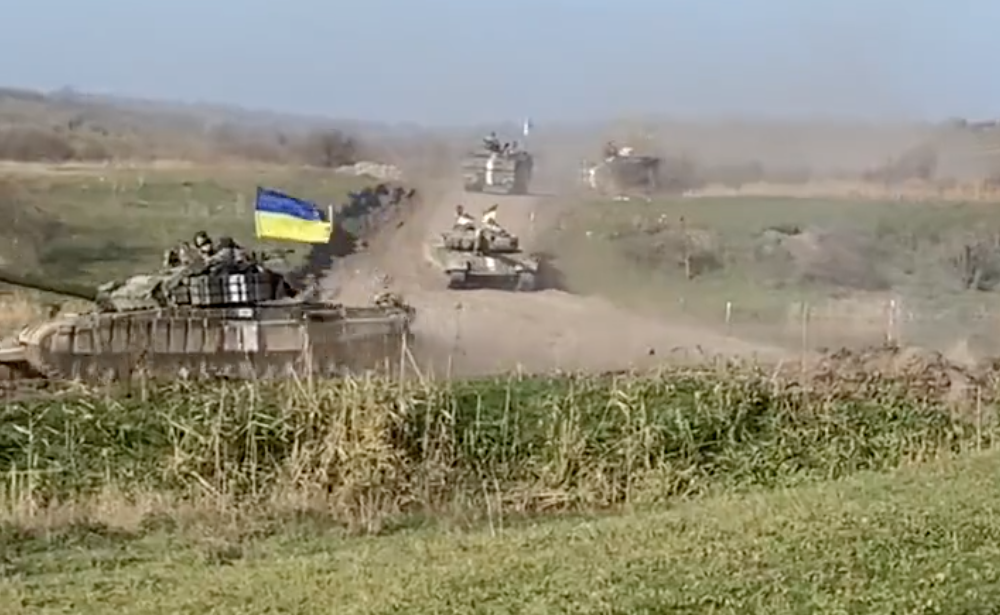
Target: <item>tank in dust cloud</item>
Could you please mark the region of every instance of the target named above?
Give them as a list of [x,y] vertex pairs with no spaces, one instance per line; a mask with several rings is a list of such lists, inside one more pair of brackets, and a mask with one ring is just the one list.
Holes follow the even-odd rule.
[[635,192],[649,196],[659,190],[661,165],[661,159],[653,156],[630,155],[610,157],[594,165],[585,162],[581,170],[581,179],[584,186],[597,193],[606,196],[619,197]]
[[511,234],[494,234],[488,231],[454,229],[441,234],[439,241],[430,247],[430,257],[433,263],[447,274],[449,289],[497,288],[527,292],[538,289],[537,279],[542,261],[538,256],[524,253],[520,248],[518,236]]
[[510,195],[528,195],[533,173],[534,158],[529,152],[522,150],[495,152],[483,149],[467,153],[462,159],[462,173],[465,192],[488,193]]
[[272,378],[295,374],[341,375],[398,366],[401,352],[411,340],[410,325],[416,312],[396,296],[384,295],[368,306],[347,306],[318,300],[312,291],[295,289],[285,276],[253,259],[238,263],[197,264],[173,268],[92,289],[0,271],[1,283],[92,301],[96,306],[91,312],[57,317],[25,327],[15,337],[0,343],[0,365],[17,377],[82,380],[90,383],[129,379],[134,372],[157,378],[197,377]]

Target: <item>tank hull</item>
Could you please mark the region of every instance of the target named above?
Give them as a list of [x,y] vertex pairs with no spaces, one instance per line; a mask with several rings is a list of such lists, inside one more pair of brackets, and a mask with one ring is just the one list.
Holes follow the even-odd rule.
[[451,250],[441,245],[432,245],[427,248],[427,259],[447,276],[447,288],[454,290],[465,290],[483,288],[524,292],[537,290],[536,277],[539,267],[538,261],[521,253],[479,254],[472,252]]
[[298,305],[217,309],[177,308],[125,313],[96,313],[64,317],[27,327],[0,351],[0,363],[19,376],[40,375],[49,379],[78,380],[91,383],[126,380],[137,375],[161,379],[212,377],[247,379],[271,379],[310,374],[336,376],[375,371],[392,373],[413,340],[409,325],[412,313],[379,307],[307,306]]
[[595,165],[585,165],[581,172],[581,181],[589,190],[606,197],[626,196],[631,193],[639,193],[647,196],[659,190],[660,161],[657,157],[638,157],[631,158],[620,158],[603,161]]

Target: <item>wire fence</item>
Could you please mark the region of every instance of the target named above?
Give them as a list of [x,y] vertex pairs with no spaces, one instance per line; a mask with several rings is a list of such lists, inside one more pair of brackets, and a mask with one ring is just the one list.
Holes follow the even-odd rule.
[[937,307],[896,297],[815,301],[796,301],[781,307],[762,308],[735,300],[724,301],[716,308],[706,307],[702,301],[694,304],[679,299],[679,310],[687,316],[723,328],[728,335],[766,340],[809,351],[831,348],[869,346],[883,343],[920,346],[941,351],[953,350],[957,345],[972,343],[982,352],[1000,352],[1000,305],[983,302],[976,302]]

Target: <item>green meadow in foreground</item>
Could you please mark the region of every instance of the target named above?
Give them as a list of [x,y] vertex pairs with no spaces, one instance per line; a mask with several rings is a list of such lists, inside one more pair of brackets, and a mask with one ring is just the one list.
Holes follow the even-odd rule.
[[315,382],[136,385],[129,391],[66,390],[43,399],[9,401],[0,408],[0,469],[6,477],[0,520],[0,600],[7,613],[203,613],[727,612],[975,612],[997,603],[1000,523],[991,512],[999,506],[992,379],[983,380],[973,407],[956,406],[945,386],[932,378],[791,381],[749,368],[719,366],[642,375],[533,377],[422,385],[378,380]]
[[849,480],[776,491],[716,496],[682,503],[660,512],[634,512],[612,517],[571,518],[466,531],[427,527],[383,537],[353,537],[304,522],[289,523],[272,535],[239,541],[153,529],[135,537],[98,527],[75,526],[37,538],[7,534],[0,597],[8,615],[49,612],[98,613],[464,613],[986,613],[1000,603],[999,457],[990,453],[951,463],[934,463],[888,475],[862,474]]

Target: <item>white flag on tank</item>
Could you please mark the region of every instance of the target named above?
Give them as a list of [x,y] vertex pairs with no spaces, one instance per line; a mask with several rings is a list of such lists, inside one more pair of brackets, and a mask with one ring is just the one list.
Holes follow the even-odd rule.
[[530,118],[526,118],[523,123],[522,132],[523,136],[527,137],[530,133],[533,127],[533,123]]

